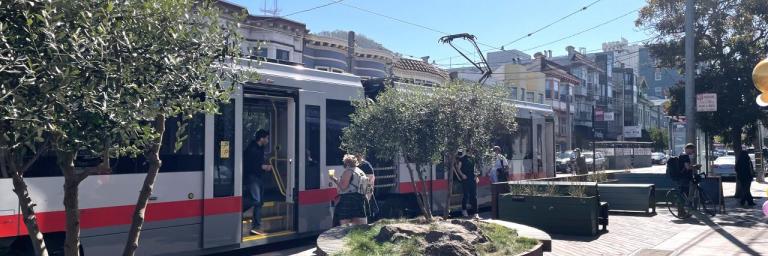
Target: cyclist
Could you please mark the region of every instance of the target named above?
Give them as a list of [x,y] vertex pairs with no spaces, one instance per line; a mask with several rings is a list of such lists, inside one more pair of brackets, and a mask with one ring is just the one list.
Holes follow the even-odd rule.
[[697,164],[693,164],[696,158],[696,149],[694,144],[689,143],[685,145],[683,154],[679,156],[678,163],[681,168],[681,175],[679,175],[678,186],[680,187],[680,191],[688,195],[691,183],[695,173],[701,166]]

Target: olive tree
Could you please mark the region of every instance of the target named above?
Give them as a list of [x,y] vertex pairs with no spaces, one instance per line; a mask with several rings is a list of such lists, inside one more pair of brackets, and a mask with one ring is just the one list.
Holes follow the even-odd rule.
[[58,112],[54,108],[59,96],[54,82],[59,71],[57,63],[50,61],[56,58],[60,47],[56,43],[51,14],[42,0],[0,1],[0,170],[3,178],[12,178],[14,192],[18,199],[22,216],[36,255],[49,255],[37,222],[34,200],[30,196],[24,176],[37,159],[52,148],[49,139],[50,131],[57,129],[54,121],[62,118],[64,113]]
[[[90,175],[110,172],[109,158],[130,155],[143,154],[149,163],[149,170],[140,192],[124,254],[131,255],[135,252],[148,199],[161,164],[158,153],[165,130],[165,119],[174,116],[190,117],[198,113],[215,113],[219,102],[227,97],[231,87],[239,81],[237,69],[232,68],[239,46],[234,22],[226,22],[209,3],[196,1],[150,0],[118,1],[107,0],[91,1],[20,1],[0,1],[0,39],[2,43],[0,63],[2,114],[0,145],[0,165],[3,175],[12,177],[32,243],[38,255],[47,255],[42,234],[36,224],[33,201],[29,196],[23,175],[40,155],[53,151],[64,177],[64,201],[66,220],[65,255],[77,255],[79,251],[80,220],[78,198],[78,185]],[[75,168],[74,160],[85,153],[97,156],[103,160],[98,166]],[[183,134],[177,134],[177,141],[183,141]]]
[[[479,152],[483,149],[489,147],[495,132],[512,132],[515,128],[514,116],[515,112],[514,106],[506,101],[508,91],[501,87],[493,87],[472,83],[455,82],[437,87],[427,87],[408,85],[391,86],[372,100],[360,100],[355,103],[356,110],[351,116],[350,126],[344,130],[342,148],[351,152],[374,152],[377,159],[396,160],[401,156],[406,164],[417,199],[423,213],[427,219],[431,219],[432,215],[429,200],[429,192],[425,183],[425,167],[444,161],[449,172],[453,172],[455,155],[459,148],[466,148],[470,151]],[[417,186],[415,175],[423,186]],[[449,188],[452,175],[448,174]]]

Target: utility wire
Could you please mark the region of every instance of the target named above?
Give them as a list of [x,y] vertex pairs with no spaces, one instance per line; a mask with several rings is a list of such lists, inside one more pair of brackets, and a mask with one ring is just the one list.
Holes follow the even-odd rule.
[[[541,31],[547,28],[568,18],[580,12],[584,11],[593,5],[601,1],[602,0],[597,0],[564,16],[538,29],[532,32],[518,38],[510,42],[503,45],[502,47],[510,45],[523,39],[532,36],[532,35]],[[455,58],[456,57],[460,57],[460,55],[456,55],[458,56],[453,56],[440,59],[438,61]],[[490,47],[493,49],[501,49],[494,47]]]
[[530,37],[536,33],[548,28],[553,25],[558,23],[578,13],[586,10],[593,5],[601,1],[602,0],[597,0],[579,9],[548,24],[534,31],[505,44],[502,46],[507,46],[515,43],[525,38]]
[[311,11],[329,6],[343,2],[345,0],[337,0],[332,2],[317,6],[302,10],[291,13],[281,16],[282,17],[286,17],[294,15]]
[[[433,32],[443,35],[452,35],[450,33],[433,28],[423,25],[405,20],[377,12],[347,3],[339,3],[342,5],[364,12],[377,16],[381,17],[402,23],[420,28]],[[496,49],[497,48],[491,45],[476,41],[478,44]],[[459,47],[461,49],[468,52],[472,55],[476,55],[478,54]]]
[[541,44],[531,48],[530,48],[523,51],[529,51],[537,49],[546,46],[571,38],[582,34],[593,30],[616,21],[629,15],[635,13],[641,9],[636,9],[631,11],[614,18],[589,28],[567,36],[558,39],[547,43]]

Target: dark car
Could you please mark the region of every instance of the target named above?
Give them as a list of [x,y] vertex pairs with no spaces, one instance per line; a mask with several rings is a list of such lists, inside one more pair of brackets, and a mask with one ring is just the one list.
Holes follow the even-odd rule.
[[572,168],[575,164],[575,155],[573,151],[568,151],[564,152],[560,152],[557,156],[556,165],[556,171],[560,173],[566,173],[571,172]]

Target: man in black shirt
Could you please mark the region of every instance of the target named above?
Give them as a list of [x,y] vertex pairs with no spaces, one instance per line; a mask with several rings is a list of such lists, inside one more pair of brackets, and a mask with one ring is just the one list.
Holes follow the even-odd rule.
[[465,217],[469,217],[467,210],[467,203],[470,204],[474,212],[474,218],[479,218],[478,212],[477,193],[477,183],[480,181],[475,172],[475,159],[467,153],[466,155],[462,149],[458,153],[458,168],[460,171],[459,175],[461,179],[463,192],[462,203],[462,215]]
[[698,164],[693,164],[693,160],[695,160],[695,144],[689,143],[684,147],[684,152],[679,158],[678,163],[681,168],[681,173],[679,176],[678,184],[681,189],[681,191],[687,195],[689,191],[694,172],[700,167]]
[[243,162],[243,207],[242,211],[244,212],[253,207],[252,227],[250,233],[254,235],[264,235],[260,230],[260,211],[263,204],[263,173],[268,172],[272,170],[272,166],[265,161],[265,147],[269,142],[269,132],[261,129],[255,133],[255,140],[251,142],[245,150],[243,155],[245,160]]

